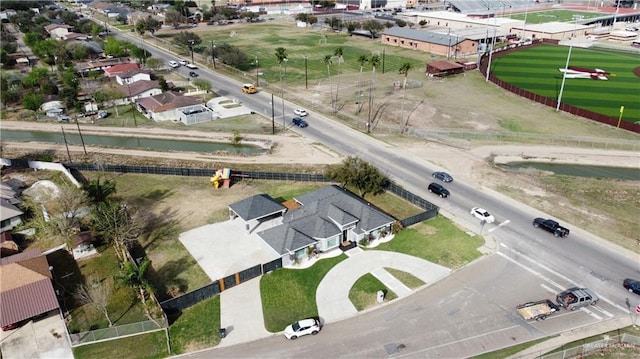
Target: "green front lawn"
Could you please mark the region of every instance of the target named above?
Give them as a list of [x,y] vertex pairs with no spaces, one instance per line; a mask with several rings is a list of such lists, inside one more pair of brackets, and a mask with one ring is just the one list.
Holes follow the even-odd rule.
[[316,302],[316,289],[322,279],[331,268],[347,258],[345,254],[336,257],[319,260],[312,267],[305,269],[279,269],[269,274],[262,276],[260,284],[265,328],[271,332],[280,332],[288,325],[297,320],[310,317],[318,317]]
[[116,358],[139,359],[147,359],[164,358],[168,356],[166,332],[162,330],[154,332],[115,340],[80,346],[73,348],[74,359]]
[[220,342],[219,329],[221,324],[220,313],[220,294],[183,311],[178,318],[174,321],[169,330],[172,348],[172,354],[179,354],[215,346]]
[[478,236],[471,237],[457,227],[447,219],[439,215],[438,216],[405,229],[396,234],[393,240],[379,245],[374,250],[384,250],[402,253],[413,256],[453,269],[459,268],[481,256],[477,249],[485,242]]
[[397,298],[397,295],[371,274],[367,273],[358,279],[349,292],[349,298],[359,312],[373,306],[378,305],[377,300],[377,292],[381,290],[385,293],[384,298],[384,302],[387,302]]

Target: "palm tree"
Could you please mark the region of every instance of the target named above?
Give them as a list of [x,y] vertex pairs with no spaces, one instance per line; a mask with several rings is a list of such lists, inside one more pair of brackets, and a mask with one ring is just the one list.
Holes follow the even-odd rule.
[[411,69],[413,67],[412,63],[408,62],[404,62],[401,66],[398,72],[400,74],[404,74],[403,89],[403,94],[401,106],[400,116],[400,120],[401,124],[403,122],[403,118],[404,104],[406,92],[406,86],[408,73]]
[[403,90],[404,89],[406,89],[406,85],[408,73],[413,67],[413,64],[408,62],[404,62],[397,73],[405,75],[404,76]]
[[281,91],[282,107],[283,127],[285,126],[284,99],[284,89],[283,85],[282,68],[282,63],[287,60],[287,58],[286,49],[282,47],[279,47],[275,49],[275,53],[274,54],[277,60],[279,67],[280,73]]
[[[330,97],[332,102],[333,102],[333,97],[331,80],[330,73],[331,57],[333,56],[329,55],[325,55],[325,56],[323,59],[323,63],[327,66],[328,76],[330,91]],[[333,108],[333,104],[332,103],[332,108]]]
[[370,132],[372,123],[371,124],[372,119],[371,117],[373,104],[374,100],[373,92],[373,88],[375,80],[375,74],[377,66],[380,64],[381,60],[379,55],[372,55],[369,61],[372,66],[372,80],[369,87],[369,106],[368,113],[367,132]]
[[108,201],[107,200],[110,195],[116,192],[116,183],[108,179],[103,182],[98,178],[83,186],[83,190],[86,192],[87,196],[92,204],[96,204]]
[[147,273],[151,262],[148,258],[146,258],[137,266],[128,261],[125,264],[122,270],[116,275],[116,279],[119,283],[133,288],[137,290],[141,301],[144,307],[146,308],[146,297],[148,292],[152,292],[153,289],[150,282],[147,277]]
[[[343,61],[343,51],[342,47],[338,47],[334,52],[334,56],[338,57],[338,64],[341,64]],[[336,89],[335,103],[334,112],[337,112],[338,108],[338,96],[340,81],[338,76],[337,88]]]

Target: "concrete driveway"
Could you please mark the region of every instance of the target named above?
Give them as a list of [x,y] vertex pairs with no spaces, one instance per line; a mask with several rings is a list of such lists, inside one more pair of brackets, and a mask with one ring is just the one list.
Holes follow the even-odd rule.
[[269,262],[280,257],[276,252],[257,236],[257,232],[279,224],[277,221],[267,221],[262,223],[250,232],[246,230],[244,221],[238,218],[223,222],[206,225],[180,234],[179,239],[209,277],[213,281],[220,279],[253,266]]
[[55,312],[47,317],[36,321],[31,321],[20,327],[10,331],[2,332],[0,346],[3,358],[20,359],[24,358],[27,359],[39,358],[46,359],[64,359],[69,358],[73,359],[73,355],[65,327],[64,322],[59,313]]

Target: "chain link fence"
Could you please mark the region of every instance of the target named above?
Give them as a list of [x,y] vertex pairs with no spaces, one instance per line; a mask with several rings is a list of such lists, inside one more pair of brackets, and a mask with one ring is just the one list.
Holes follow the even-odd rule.
[[168,326],[168,322],[165,318],[161,318],[154,321],[150,320],[146,321],[116,326],[85,332],[69,334],[72,346],[76,346],[88,344],[100,341],[104,341],[114,339],[119,337],[136,335],[154,331],[162,330]]
[[608,356],[607,353],[617,348],[640,348],[640,337],[628,334],[617,335],[619,336],[605,337],[604,339],[587,343],[557,352],[544,355],[537,357],[539,359],[555,359],[578,358],[582,358],[586,356],[591,356],[614,357],[616,356]]

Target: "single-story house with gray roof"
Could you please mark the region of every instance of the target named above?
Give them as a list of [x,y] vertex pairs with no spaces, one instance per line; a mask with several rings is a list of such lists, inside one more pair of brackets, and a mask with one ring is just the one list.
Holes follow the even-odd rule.
[[246,228],[249,232],[251,227],[257,227],[260,223],[260,222],[274,217],[281,217],[286,211],[287,208],[267,194],[258,194],[232,204],[228,206],[231,219],[240,218],[245,222]]
[[232,214],[243,218],[251,218],[256,221],[280,215],[282,223],[257,233],[259,237],[283,257],[283,265],[287,265],[305,256],[311,251],[326,252],[339,247],[342,242],[358,242],[364,239],[376,239],[384,236],[391,232],[395,219],[354,194],[335,185],[330,185],[294,198],[301,206],[287,211],[286,208],[267,195],[254,196],[229,206]]

